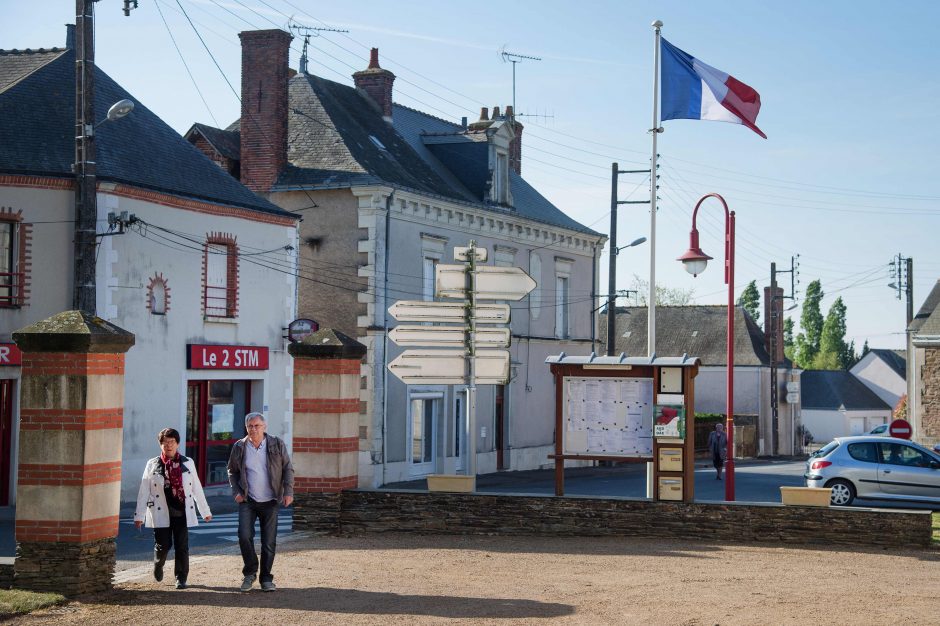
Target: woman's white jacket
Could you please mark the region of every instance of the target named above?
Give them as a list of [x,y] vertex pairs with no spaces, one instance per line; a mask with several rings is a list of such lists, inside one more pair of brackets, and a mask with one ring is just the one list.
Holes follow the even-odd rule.
[[[149,460],[145,467],[139,488],[134,521],[144,521],[147,527],[163,528],[171,526],[164,488],[165,486],[164,467],[159,456]],[[212,514],[210,510],[192,460],[180,454],[182,465],[182,479],[185,495],[184,508],[188,527],[197,526],[196,508],[204,519]]]

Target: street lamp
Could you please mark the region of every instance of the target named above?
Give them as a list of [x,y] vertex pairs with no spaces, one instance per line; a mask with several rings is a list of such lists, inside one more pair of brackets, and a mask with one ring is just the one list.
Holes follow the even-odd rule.
[[734,358],[734,247],[735,215],[734,211],[730,211],[723,197],[716,193],[709,193],[698,200],[693,212],[689,249],[677,259],[681,261],[688,272],[696,276],[704,271],[711,257],[704,253],[699,246],[699,235],[696,225],[697,212],[704,201],[712,197],[720,200],[725,212],[725,282],[728,286],[727,323],[726,426],[728,451],[725,490],[725,500],[735,501],[734,472],[733,398]]
[[[628,244],[618,247],[612,247],[611,251],[610,262],[609,288],[607,296],[607,337],[606,356],[613,356],[615,346],[616,308],[615,303],[617,295],[616,288],[616,260],[621,250],[642,244],[646,241],[646,237],[640,237]],[[612,246],[616,245],[615,238],[612,242]],[[614,226],[612,223],[612,233],[614,230]],[[617,236],[614,231],[613,237]]]

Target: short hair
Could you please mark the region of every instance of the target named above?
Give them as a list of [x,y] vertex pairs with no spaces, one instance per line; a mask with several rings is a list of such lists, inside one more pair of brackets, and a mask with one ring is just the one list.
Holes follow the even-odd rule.
[[250,419],[258,418],[264,423],[266,424],[266,419],[263,413],[257,412],[250,412],[245,417],[245,425],[247,429]]
[[181,443],[181,438],[179,433],[176,429],[170,428],[165,428],[158,433],[158,442],[163,443],[166,438],[171,438],[176,440],[177,444]]

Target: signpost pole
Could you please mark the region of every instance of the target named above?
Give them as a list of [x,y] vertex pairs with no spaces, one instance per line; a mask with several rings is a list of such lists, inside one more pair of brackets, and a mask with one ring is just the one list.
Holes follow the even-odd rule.
[[476,329],[476,324],[474,312],[476,307],[475,280],[476,258],[475,241],[471,240],[469,244],[469,252],[468,256],[469,270],[467,274],[467,294],[469,299],[467,344],[469,359],[469,375],[467,391],[467,426],[468,434],[466,438],[467,460],[467,475],[475,478],[477,471],[476,418],[476,366],[474,336]]

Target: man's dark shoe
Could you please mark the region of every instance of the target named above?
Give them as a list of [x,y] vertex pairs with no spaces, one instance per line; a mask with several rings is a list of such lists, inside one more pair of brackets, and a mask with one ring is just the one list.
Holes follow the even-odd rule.
[[176,589],[185,589],[187,588],[187,584],[185,580],[176,579]]
[[272,592],[276,590],[276,587],[273,581],[261,582],[261,587],[262,591],[267,592]]
[[161,582],[163,579],[163,564],[159,563],[155,563],[153,573],[154,577],[157,582]]
[[246,575],[244,578],[239,591],[246,592],[251,590],[253,584],[256,579],[256,575]]

